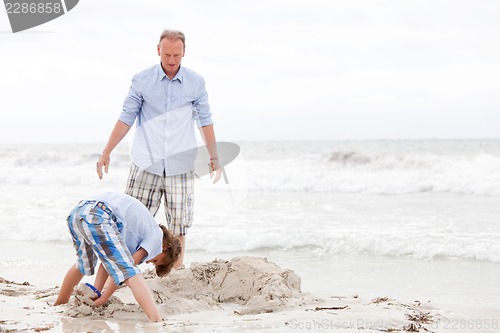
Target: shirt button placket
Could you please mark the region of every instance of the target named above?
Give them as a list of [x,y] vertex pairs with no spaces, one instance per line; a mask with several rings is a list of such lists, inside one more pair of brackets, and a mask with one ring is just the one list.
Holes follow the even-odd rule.
[[167,90],[167,100],[166,98],[167,103],[165,111],[168,111],[171,106],[171,98],[172,82],[170,81],[168,81]]

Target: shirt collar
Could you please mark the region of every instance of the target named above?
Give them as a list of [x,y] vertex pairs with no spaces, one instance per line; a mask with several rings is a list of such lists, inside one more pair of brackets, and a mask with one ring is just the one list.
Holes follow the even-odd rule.
[[[178,80],[182,83],[183,79],[184,70],[181,64],[179,70],[177,73],[171,81]],[[166,75],[162,68],[161,63],[158,65],[158,69],[159,79],[161,82],[164,78],[170,80]]]

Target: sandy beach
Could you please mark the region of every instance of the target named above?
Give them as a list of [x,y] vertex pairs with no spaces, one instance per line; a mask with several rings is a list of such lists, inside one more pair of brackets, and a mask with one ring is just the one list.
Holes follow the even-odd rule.
[[41,288],[23,282],[0,279],[0,332],[164,332],[232,332],[241,331],[254,332],[323,331],[360,332],[499,332],[500,308],[470,307],[434,304],[427,300],[398,300],[382,296],[369,300],[360,295],[330,295],[318,297],[301,289],[301,279],[293,270],[281,267],[265,258],[247,256],[224,260],[216,259],[210,262],[194,262],[188,267],[174,271],[166,278],[159,278],[149,269],[144,274],[164,317],[164,321],[160,323],[149,323],[145,315],[134,300],[130,290],[125,287],[118,290],[108,303],[99,308],[92,307],[88,296],[89,289],[82,283],[77,289],[81,295],[75,293],[68,304],[56,307],[52,306],[59,288]]
[[[500,43],[500,1],[432,1],[117,1],[24,1],[5,0],[5,13],[0,20],[0,107],[3,117],[0,123],[0,332],[59,332],[111,333],[126,332],[235,333],[342,332],[500,333]],[[159,279],[151,262],[138,264],[164,319],[152,324],[127,287],[120,287],[103,307],[93,307],[90,284],[103,285],[85,275],[66,305],[53,306],[65,276],[76,257],[67,217],[78,203],[108,192],[129,193],[154,203],[159,192],[162,198],[154,220],[184,236],[182,267]],[[186,181],[172,193],[156,191],[131,173],[131,167],[158,174],[151,183],[171,183],[165,176],[194,172],[194,195]],[[140,251],[140,233],[126,239],[132,253]],[[224,170],[217,183],[209,172],[219,163]],[[153,238],[145,237],[143,250],[153,257]],[[185,36],[177,34],[162,39],[162,29],[179,29]],[[187,230],[176,228],[171,221],[189,221]],[[135,235],[124,220],[123,235]],[[21,31],[15,25],[36,24]]]

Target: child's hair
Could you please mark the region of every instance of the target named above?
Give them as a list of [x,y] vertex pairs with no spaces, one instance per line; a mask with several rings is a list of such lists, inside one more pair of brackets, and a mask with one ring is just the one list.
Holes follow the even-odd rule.
[[156,270],[156,274],[160,277],[166,276],[171,270],[174,264],[177,260],[181,252],[182,247],[179,238],[174,236],[172,232],[165,227],[165,226],[161,224],[159,225],[163,232],[162,248],[162,252],[165,254],[165,258],[159,263],[155,265]]

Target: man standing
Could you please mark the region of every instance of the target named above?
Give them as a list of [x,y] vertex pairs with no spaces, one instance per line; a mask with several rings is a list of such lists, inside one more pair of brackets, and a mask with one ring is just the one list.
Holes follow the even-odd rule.
[[136,198],[144,204],[154,216],[157,212],[163,196],[167,223],[171,231],[181,240],[182,252],[173,268],[181,267],[183,263],[186,233],[192,223],[193,215],[194,175],[194,160],[196,156],[196,140],[194,126],[196,122],[211,158],[207,161],[211,178],[215,172],[214,184],[221,178],[221,169],[218,161],[215,136],[204,79],[196,73],[180,65],[185,52],[185,36],[181,31],[163,30],[157,49],[161,62],[137,74],[133,78],[129,93],[124,102],[122,112],[97,163],[97,175],[102,179],[103,171],[108,172],[111,152],[126,135],[137,119],[137,123],[132,150],[132,163],[127,185],[126,193]]

